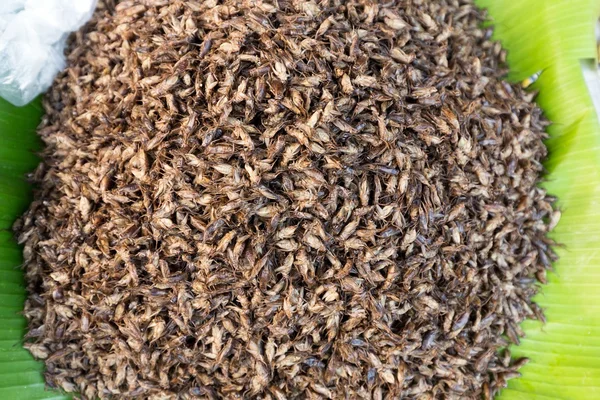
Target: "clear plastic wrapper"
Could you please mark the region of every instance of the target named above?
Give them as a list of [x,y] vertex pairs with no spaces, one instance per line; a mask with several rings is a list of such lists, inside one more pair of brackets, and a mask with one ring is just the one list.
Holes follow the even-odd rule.
[[17,106],[25,105],[49,87],[57,73],[65,67],[64,50],[68,34],[78,29],[90,19],[96,4],[96,0],[0,0],[0,96]]

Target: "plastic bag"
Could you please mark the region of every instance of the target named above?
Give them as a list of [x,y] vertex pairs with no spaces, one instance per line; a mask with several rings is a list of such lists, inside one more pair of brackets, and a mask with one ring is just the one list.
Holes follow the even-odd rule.
[[0,96],[17,106],[25,105],[49,87],[57,73],[65,67],[64,50],[68,34],[78,29],[90,19],[96,4],[96,0],[0,0]]

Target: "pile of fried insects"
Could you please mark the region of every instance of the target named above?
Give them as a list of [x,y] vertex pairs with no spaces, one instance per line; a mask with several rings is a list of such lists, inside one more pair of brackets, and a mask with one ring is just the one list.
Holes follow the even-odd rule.
[[45,143],[42,163],[31,177],[37,188],[33,204],[15,226],[24,254],[29,296],[24,310],[30,324],[25,346],[44,363],[47,385],[90,399],[469,399],[492,398],[528,359],[514,359],[504,348],[524,335],[518,324],[526,318],[544,319],[540,308],[531,300],[556,256],[546,235],[561,215],[545,191],[536,186],[543,171],[545,123],[529,92],[505,81],[505,53],[482,26],[486,16],[469,0],[311,0],[105,1],[101,1],[91,22],[71,38],[67,67],[43,99],[46,115],[37,131]]

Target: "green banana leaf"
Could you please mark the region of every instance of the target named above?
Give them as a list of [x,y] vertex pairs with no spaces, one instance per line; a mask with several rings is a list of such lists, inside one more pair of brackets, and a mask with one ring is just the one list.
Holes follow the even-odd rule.
[[[476,0],[479,6],[488,9],[491,24],[495,27],[494,35],[508,50],[509,80],[520,81],[540,71],[544,71],[531,88],[540,92],[536,99],[554,125],[549,128],[550,138],[547,143],[550,153],[546,166],[549,172],[544,185],[550,193],[558,196],[563,218],[551,235],[564,246],[557,249],[561,259],[554,266],[555,272],[548,275],[548,283],[536,300],[545,310],[547,324],[525,320],[523,327],[527,335],[518,346],[511,347],[512,356],[530,358],[531,362],[521,369],[523,377],[509,381],[508,387],[501,392],[499,399],[600,399],[600,206],[600,123],[582,73],[582,63],[597,62],[594,28],[600,9],[599,0]],[[0,399],[65,399],[69,397],[55,391],[45,390],[42,373],[43,364],[34,360],[21,346],[27,323],[21,315],[25,294],[22,271],[18,268],[21,262],[21,251],[14,241],[10,229],[15,218],[23,212],[31,200],[31,192],[24,179],[25,174],[35,168],[38,161],[35,155],[40,146],[34,130],[43,115],[39,99],[22,109],[0,100]]]
[[583,77],[582,64],[597,63],[596,40],[594,29],[600,10],[599,0],[477,0],[478,5],[488,9],[491,24],[495,27],[494,38],[499,39],[508,51],[509,79],[520,81],[541,70],[540,78],[533,84],[533,89],[539,91],[536,100],[553,124],[548,130],[551,137],[547,142],[549,158],[545,165],[549,172],[544,185],[550,193],[558,197],[563,217],[551,236],[564,246],[557,249],[560,259],[554,266],[555,272],[548,275],[549,283],[535,299],[544,309],[547,320],[546,325],[533,321],[527,321],[522,324],[527,336],[520,345],[511,347],[512,356],[530,358],[531,362],[521,369],[522,377],[509,381],[508,387],[501,392],[500,399],[600,399],[600,207],[600,126],[598,117]]
[[35,168],[38,162],[36,153],[40,148],[40,142],[34,132],[43,114],[39,99],[22,108],[17,108],[0,99],[0,399],[14,400],[53,399],[67,398],[59,393],[46,390],[42,374],[43,364],[33,359],[27,350],[22,347],[23,336],[26,328],[26,322],[21,313],[26,295],[22,270],[18,268],[22,261],[21,250],[14,241],[11,229],[14,219],[24,211],[31,200],[31,189],[25,181],[25,174]]

